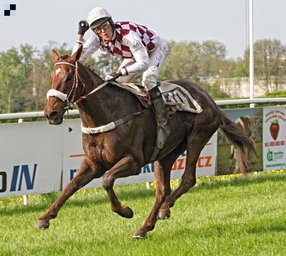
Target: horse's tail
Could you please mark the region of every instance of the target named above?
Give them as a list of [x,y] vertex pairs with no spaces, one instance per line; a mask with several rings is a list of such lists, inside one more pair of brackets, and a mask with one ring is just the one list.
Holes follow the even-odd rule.
[[236,161],[238,161],[239,165],[241,168],[241,172],[246,175],[246,171],[251,167],[249,159],[253,152],[256,156],[256,152],[255,147],[253,140],[248,137],[247,136],[244,132],[239,129],[235,123],[231,120],[221,111],[220,110],[221,120],[220,128],[222,132],[229,141],[236,149],[237,158]]

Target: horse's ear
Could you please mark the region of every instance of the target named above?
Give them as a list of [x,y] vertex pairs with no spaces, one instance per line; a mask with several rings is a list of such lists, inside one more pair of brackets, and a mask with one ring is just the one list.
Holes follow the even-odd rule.
[[80,57],[82,52],[83,46],[81,45],[76,52],[74,52],[70,59],[71,59],[72,62],[76,62]]
[[59,58],[60,58],[58,54],[55,50],[53,50],[52,55],[53,58],[55,62],[58,62]]

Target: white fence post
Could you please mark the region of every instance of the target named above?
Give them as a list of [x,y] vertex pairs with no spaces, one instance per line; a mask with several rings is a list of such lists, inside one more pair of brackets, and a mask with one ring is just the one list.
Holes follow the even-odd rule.
[[[24,205],[28,205],[28,195],[23,195],[23,203]],[[23,123],[23,119],[21,117],[19,120],[18,118],[18,123]]]

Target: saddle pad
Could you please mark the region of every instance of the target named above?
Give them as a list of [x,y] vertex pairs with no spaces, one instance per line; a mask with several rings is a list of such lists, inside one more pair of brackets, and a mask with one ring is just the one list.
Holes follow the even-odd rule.
[[[164,82],[160,82],[158,87],[161,92],[166,106],[169,107],[173,108],[173,111],[184,111],[194,113],[200,113],[203,111],[201,107],[193,98],[187,90],[182,87],[181,87],[176,84],[171,83],[167,81],[162,81]],[[146,96],[146,92],[143,86],[132,83],[122,83],[122,84],[115,82],[111,82],[114,84],[124,89],[129,91],[134,94],[140,97],[144,97]]]
[[178,111],[185,111],[195,113],[200,113],[203,111],[201,107],[193,98],[190,94],[185,88],[181,87],[176,84],[171,83],[167,81],[163,81],[165,82],[161,82],[159,88],[163,96],[166,106],[170,106],[173,107],[175,106]]
[[146,97],[144,96],[146,96],[146,92],[143,86],[137,84],[131,83],[118,83],[114,81],[111,81],[111,83],[121,88],[131,92],[132,93],[138,96]]

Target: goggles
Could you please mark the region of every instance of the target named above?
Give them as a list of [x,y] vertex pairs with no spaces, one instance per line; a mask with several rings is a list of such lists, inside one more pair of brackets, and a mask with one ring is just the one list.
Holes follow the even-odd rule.
[[106,22],[99,26],[95,27],[91,27],[91,29],[94,33],[99,34],[102,32],[106,31],[110,26],[110,24],[108,20],[107,22]]

